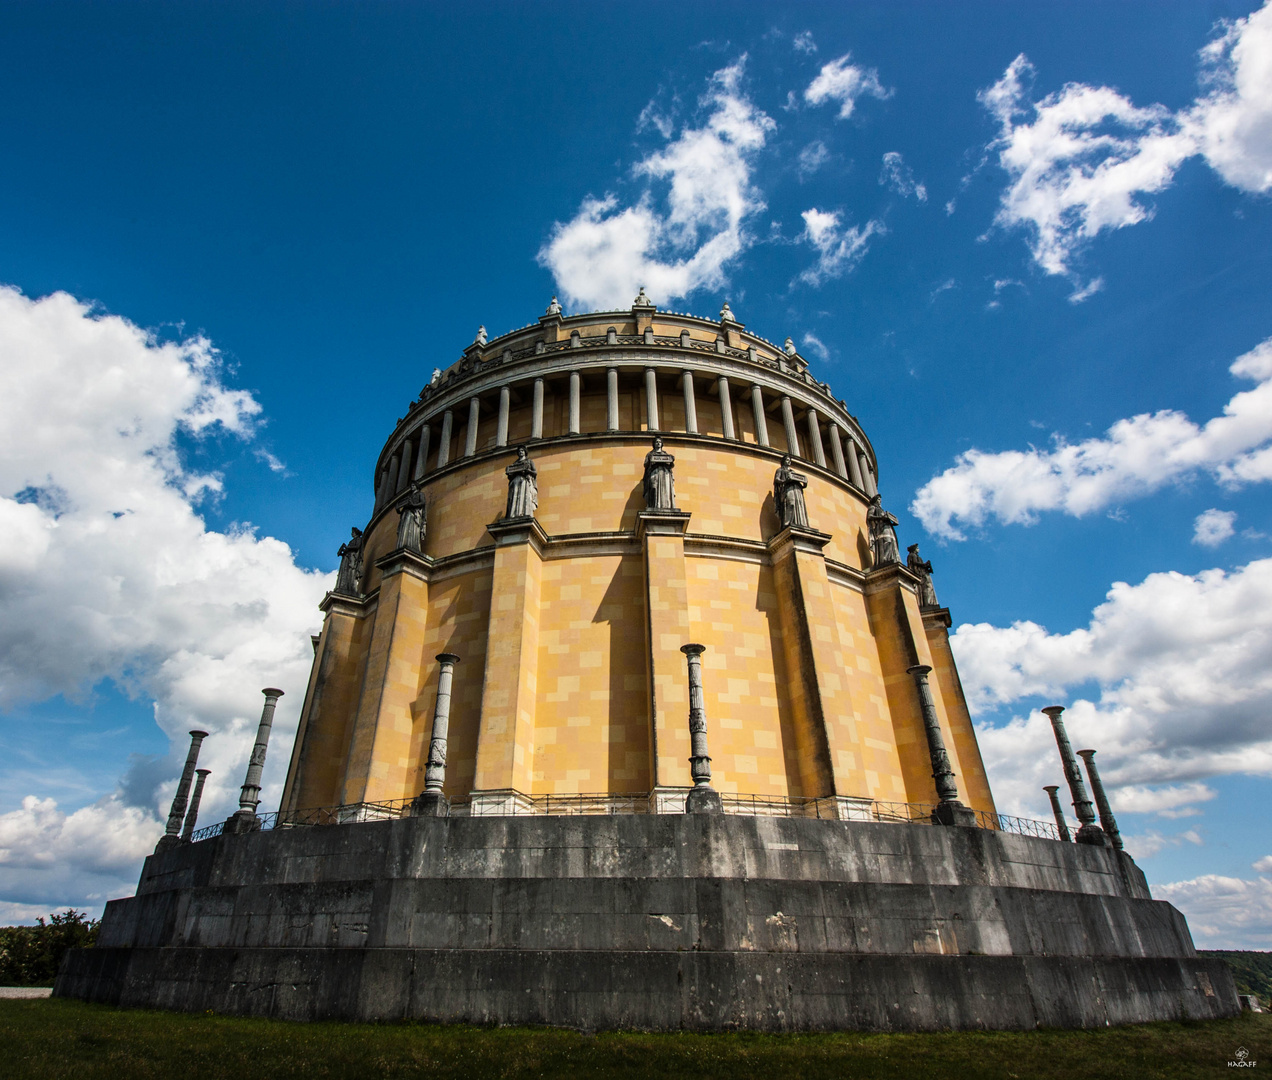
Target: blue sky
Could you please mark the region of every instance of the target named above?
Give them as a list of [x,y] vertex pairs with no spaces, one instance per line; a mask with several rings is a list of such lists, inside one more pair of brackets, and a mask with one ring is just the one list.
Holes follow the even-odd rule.
[[884,499],[934,564],[1002,810],[1045,818],[1041,784],[1060,778],[1039,705],[1068,704],[1075,741],[1098,748],[1132,849],[1158,892],[1188,912],[1198,941],[1272,948],[1272,850],[1256,810],[1272,796],[1272,460],[1272,212],[1272,14],[1248,2],[1193,4],[462,5],[0,4],[0,380],[0,920],[127,893],[171,791],[189,726],[210,729],[208,821],[231,809],[265,684],[286,686],[264,796],[276,800],[336,546],[370,512],[372,465],[385,437],[434,368],[454,361],[482,323],[495,335],[536,318],[556,292],[571,311],[627,304],[642,283],[661,305],[713,317],[726,297],[747,327],[774,341],[790,335],[861,420],[879,453]]

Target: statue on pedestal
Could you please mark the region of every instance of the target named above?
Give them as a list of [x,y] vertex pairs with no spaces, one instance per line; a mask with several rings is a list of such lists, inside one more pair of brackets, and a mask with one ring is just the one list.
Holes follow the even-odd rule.
[[418,483],[413,483],[408,497],[398,506],[399,520],[397,536],[397,547],[419,554],[423,554],[423,544],[426,533],[426,503]]
[[804,494],[804,490],[807,486],[807,479],[805,475],[795,472],[791,467],[792,459],[790,454],[785,454],[782,460],[781,467],[776,471],[774,479],[774,500],[779,520],[784,527],[793,527],[810,528]]
[[664,451],[662,439],[655,436],[652,450],[645,456],[642,488],[647,510],[676,510],[675,502],[673,470],[675,461],[674,456]]
[[509,482],[505,519],[533,517],[537,509],[538,502],[537,481],[537,468],[529,458],[525,446],[519,446],[516,451],[516,460],[505,469]]
[[363,532],[354,526],[351,530],[351,539],[346,543],[341,545],[338,551],[341,560],[338,570],[335,592],[356,596],[361,595],[359,588],[363,570]]
[[931,577],[933,570],[930,560],[924,560],[919,554],[919,544],[908,545],[907,567],[920,580],[920,607],[940,607],[939,602],[936,596]]
[[895,529],[899,523],[895,516],[883,509],[881,502],[881,495],[876,494],[871,500],[867,513],[867,522],[874,568],[901,563]]

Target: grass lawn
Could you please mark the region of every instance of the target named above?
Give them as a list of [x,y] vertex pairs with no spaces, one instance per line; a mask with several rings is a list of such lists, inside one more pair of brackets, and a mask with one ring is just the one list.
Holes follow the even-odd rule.
[[545,1029],[386,1024],[292,1023],[214,1015],[188,1015],[116,1008],[52,999],[0,1001],[0,1074],[8,1080],[111,1080],[238,1077],[247,1080],[407,1077],[451,1078],[568,1077],[602,1080],[613,1077],[683,1077],[698,1080],[788,1077],[810,1080],[857,1077],[951,1078],[1212,1077],[1225,1073],[1239,1046],[1244,1046],[1259,1070],[1272,1070],[1272,1014],[1245,1014],[1232,1020],[1197,1023],[1167,1023],[1099,1030],[892,1035],[588,1034]]

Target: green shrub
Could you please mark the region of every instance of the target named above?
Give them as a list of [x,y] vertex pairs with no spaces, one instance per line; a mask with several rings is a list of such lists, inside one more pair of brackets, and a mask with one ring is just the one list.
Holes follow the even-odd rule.
[[1264,1004],[1272,999],[1272,952],[1248,951],[1199,950],[1199,955],[1222,959],[1226,961],[1232,973],[1239,993],[1257,995]]
[[87,948],[95,944],[101,922],[87,918],[86,913],[69,910],[63,913],[52,913],[47,921],[39,917],[35,926],[13,926],[0,928],[0,985],[15,986],[51,986],[67,950],[74,948]]

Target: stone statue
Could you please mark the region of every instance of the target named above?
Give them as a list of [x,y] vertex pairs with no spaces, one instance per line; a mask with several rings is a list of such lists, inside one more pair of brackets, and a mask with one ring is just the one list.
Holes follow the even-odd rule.
[[533,517],[537,509],[538,502],[537,481],[537,468],[529,458],[525,446],[519,446],[516,451],[516,460],[505,469],[509,482],[505,519]]
[[662,439],[655,436],[652,450],[646,456],[644,462],[644,472],[642,488],[647,510],[676,510],[673,478],[674,456],[664,451]]
[[476,336],[474,344],[480,347],[484,347],[487,343],[487,332],[484,325],[480,325]]
[[809,523],[804,494],[807,483],[806,475],[795,472],[791,467],[792,459],[790,454],[785,454],[782,460],[781,467],[776,471],[774,479],[774,499],[779,520],[784,527],[793,527],[809,528]]
[[736,321],[729,304],[727,300],[724,303],[720,313],[720,317],[721,321]]
[[899,523],[895,516],[883,509],[881,502],[881,495],[876,494],[871,500],[867,513],[867,521],[874,567],[900,563],[899,547],[894,530]]
[[354,526],[351,530],[351,539],[339,548],[338,553],[341,559],[334,591],[354,596],[361,595],[359,588],[363,570],[363,532]]
[[423,554],[423,545],[426,533],[426,503],[418,483],[413,483],[408,497],[398,505],[399,520],[397,538],[397,547],[419,554]]
[[923,559],[919,554],[919,545],[915,543],[908,546],[907,567],[920,580],[920,607],[940,607],[939,602],[936,596],[931,577],[933,570],[931,562]]
[[546,315],[558,315],[562,313],[562,307],[556,296],[553,296],[551,302],[546,311]]

